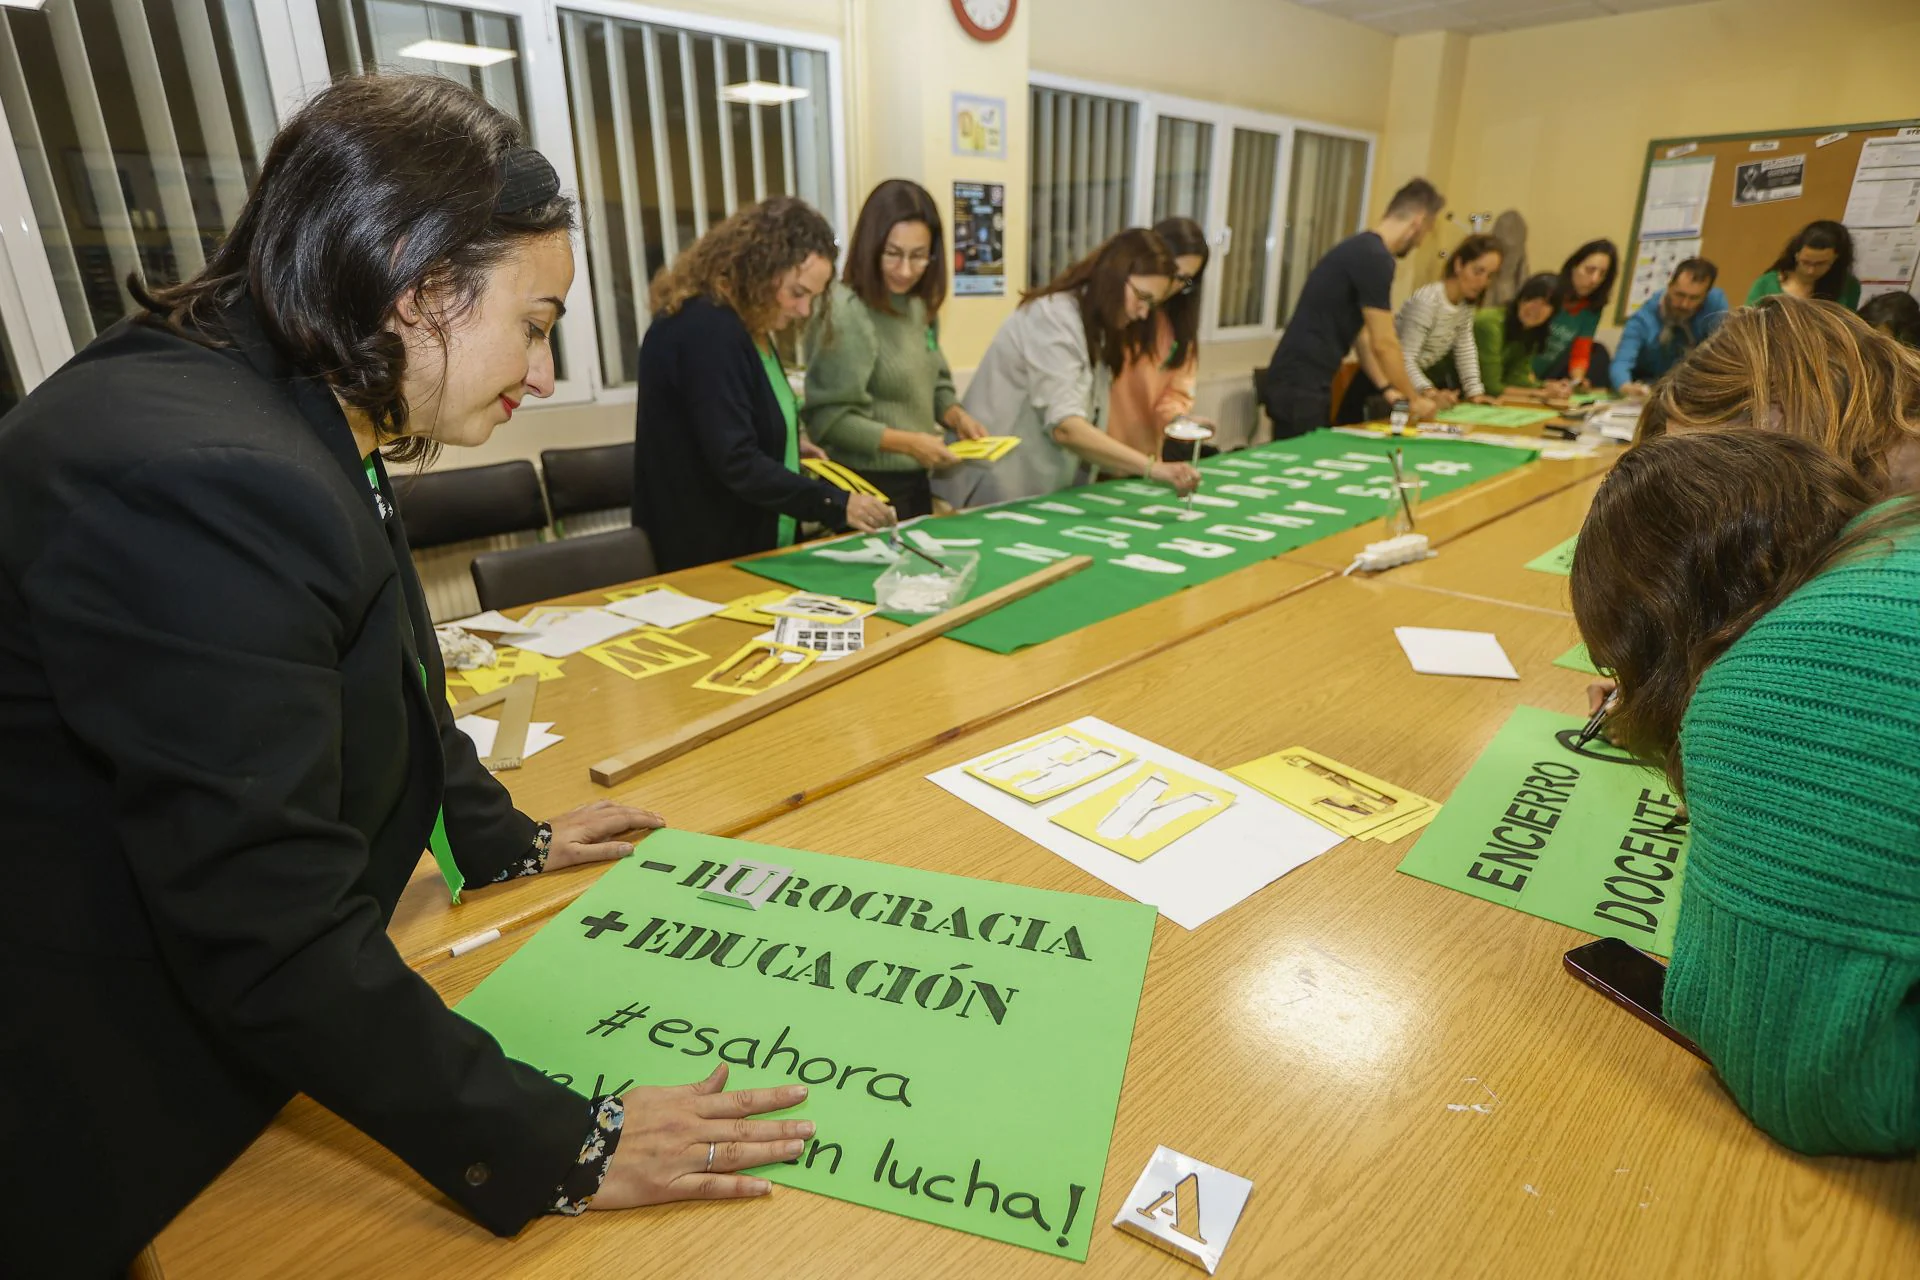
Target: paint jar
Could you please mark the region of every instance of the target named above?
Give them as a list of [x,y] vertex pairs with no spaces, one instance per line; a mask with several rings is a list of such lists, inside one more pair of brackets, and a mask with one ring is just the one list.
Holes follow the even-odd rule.
[[925,559],[908,552],[881,574],[875,584],[875,602],[881,612],[935,615],[965,600],[977,574],[980,556],[978,552],[943,548],[934,554],[947,566],[940,569]]

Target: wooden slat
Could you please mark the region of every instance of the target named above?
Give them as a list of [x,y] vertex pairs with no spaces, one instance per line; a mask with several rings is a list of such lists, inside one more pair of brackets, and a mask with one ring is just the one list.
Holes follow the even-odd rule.
[[846,658],[814,670],[772,690],[688,724],[663,741],[633,748],[600,761],[589,770],[594,783],[614,787],[641,773],[839,683],[1092,565],[1091,556],[1074,556],[1023,577],[925,621],[888,635]]

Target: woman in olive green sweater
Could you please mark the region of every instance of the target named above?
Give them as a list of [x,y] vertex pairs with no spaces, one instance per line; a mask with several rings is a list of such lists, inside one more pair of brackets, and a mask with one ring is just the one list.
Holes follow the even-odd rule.
[[1547,341],[1549,324],[1555,313],[1553,297],[1559,277],[1552,273],[1539,273],[1526,280],[1505,307],[1478,309],[1473,322],[1481,377],[1487,395],[1497,397],[1509,390],[1543,389],[1549,397],[1567,395],[1571,385],[1564,380],[1542,381],[1535,373],[1531,362]]
[[808,332],[804,415],[809,436],[835,461],[855,471],[882,491],[902,520],[932,513],[929,471],[958,464],[947,447],[943,427],[963,439],[983,437],[987,431],[962,408],[937,337],[937,314],[946,293],[946,255],[941,221],[932,197],[915,182],[889,179],[875,188],[860,213],[841,281],[835,284],[825,318]]
[[1618,672],[1619,697],[1609,722],[1617,741],[1663,767],[1688,804],[1693,832],[1663,1005],[1668,1020],[1699,1044],[1747,1115],[1785,1145],[1805,1153],[1892,1154],[1920,1147],[1920,505],[1906,497],[1880,502],[1875,487],[1816,444],[1781,433],[1736,428],[1659,436],[1627,452],[1602,486],[1581,532],[1571,577],[1573,608],[1596,665]]

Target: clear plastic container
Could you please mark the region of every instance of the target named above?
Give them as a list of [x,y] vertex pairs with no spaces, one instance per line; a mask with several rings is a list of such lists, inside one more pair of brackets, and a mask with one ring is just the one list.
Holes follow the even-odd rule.
[[944,611],[963,601],[973,586],[980,558],[978,551],[944,550],[936,554],[949,568],[942,570],[923,558],[908,552],[880,575],[875,584],[875,601],[881,612],[930,615]]

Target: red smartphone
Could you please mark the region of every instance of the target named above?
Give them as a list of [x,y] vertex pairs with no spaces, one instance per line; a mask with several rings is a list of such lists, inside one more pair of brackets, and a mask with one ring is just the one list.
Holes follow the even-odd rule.
[[1662,996],[1666,971],[1661,963],[1618,938],[1603,938],[1566,952],[1563,963],[1569,972],[1702,1060],[1707,1060],[1699,1046],[1673,1028],[1662,1016]]

